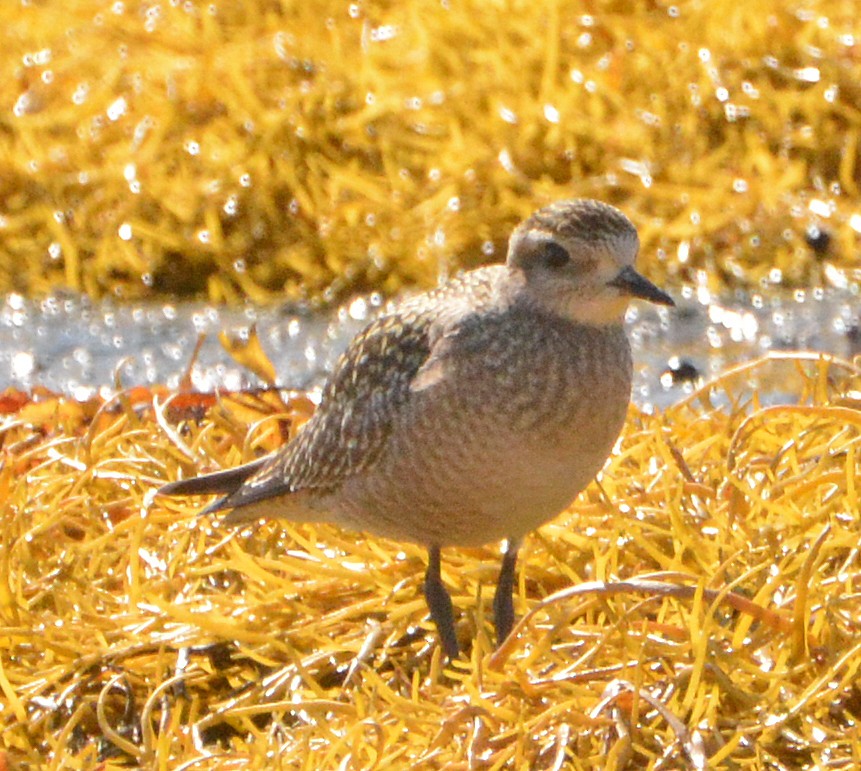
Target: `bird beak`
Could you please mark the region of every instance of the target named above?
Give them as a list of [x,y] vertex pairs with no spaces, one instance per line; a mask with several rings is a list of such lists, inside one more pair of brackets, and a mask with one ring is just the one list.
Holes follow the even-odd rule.
[[675,306],[674,300],[666,293],[640,274],[632,266],[627,266],[614,278],[607,285],[619,289],[621,293],[632,297],[647,300],[657,304]]

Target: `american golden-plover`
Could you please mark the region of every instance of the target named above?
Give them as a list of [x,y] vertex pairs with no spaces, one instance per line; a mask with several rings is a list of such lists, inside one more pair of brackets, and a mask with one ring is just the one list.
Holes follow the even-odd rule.
[[465,272],[436,289],[411,298],[370,323],[351,343],[326,383],[319,408],[297,436],[276,453],[240,467],[164,485],[159,492],[170,495],[223,493],[206,511],[230,510],[221,522],[230,525],[266,518],[332,522],[349,528],[422,544],[430,551],[423,591],[447,656],[459,653],[451,600],[440,576],[440,548],[448,546],[474,546],[507,539],[493,604],[498,642],[506,638],[514,624],[513,589],[517,551],[523,536],[563,511],[603,466],[622,427],[630,397],[633,363],[622,320],[631,297],[671,306],[674,300],[634,270],[639,243],[635,228],[622,212],[601,202],[578,199],[557,202],[539,210],[517,227],[510,239],[506,263]]

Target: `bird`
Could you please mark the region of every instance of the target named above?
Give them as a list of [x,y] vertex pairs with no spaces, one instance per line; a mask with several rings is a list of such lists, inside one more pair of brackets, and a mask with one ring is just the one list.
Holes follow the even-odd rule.
[[624,425],[632,384],[632,355],[624,327],[625,312],[633,298],[673,307],[673,298],[634,269],[640,243],[635,226],[621,210],[597,200],[576,198],[553,202],[534,212],[511,232],[505,262],[462,272],[436,288],[407,298],[376,318],[352,340],[327,379],[317,411],[291,440],[274,453],[238,467],[171,482],[158,489],[161,495],[221,494],[203,513],[227,512],[219,522],[231,526],[278,517],[300,522],[328,521],[349,529],[420,544],[429,552],[423,591],[444,652],[452,660],[460,654],[451,598],[441,578],[441,549],[505,542],[492,608],[498,645],[508,638],[516,621],[513,598],[518,550],[525,536],[566,509],[603,467]]

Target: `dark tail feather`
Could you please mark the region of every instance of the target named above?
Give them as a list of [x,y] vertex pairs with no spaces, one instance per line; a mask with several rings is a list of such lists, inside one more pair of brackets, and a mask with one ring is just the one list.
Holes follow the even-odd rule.
[[157,491],[160,495],[178,496],[185,495],[205,495],[215,493],[231,493],[238,489],[244,482],[262,468],[262,467],[270,458],[264,457],[241,466],[187,479],[180,480],[166,484]]

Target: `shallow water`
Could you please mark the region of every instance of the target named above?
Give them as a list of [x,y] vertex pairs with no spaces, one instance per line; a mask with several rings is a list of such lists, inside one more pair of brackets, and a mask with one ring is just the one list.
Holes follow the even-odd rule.
[[[319,386],[350,339],[384,304],[378,294],[357,298],[335,309],[314,314],[294,308],[255,308],[229,309],[204,305],[117,305],[93,302],[77,296],[55,296],[36,303],[12,294],[0,304],[0,386],[27,389],[40,385],[82,398],[99,389],[112,390],[118,381],[124,386],[162,384],[175,389],[187,368],[200,333],[209,335],[191,372],[193,385],[200,390],[237,389],[260,384],[256,377],[231,360],[218,341],[219,331],[245,336],[253,323],[285,389],[307,389]],[[692,391],[695,385],[737,364],[775,350],[817,350],[849,357],[861,352],[858,297],[850,291],[836,289],[716,298],[693,286],[674,292],[679,307],[670,310],[637,303],[628,312],[628,327],[635,358],[634,401],[647,408],[665,406]],[[758,384],[770,402],[782,400],[782,379]]]

